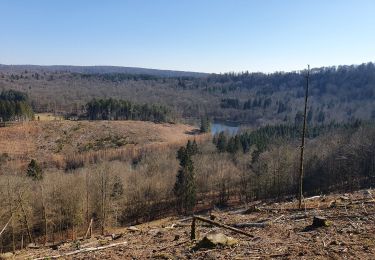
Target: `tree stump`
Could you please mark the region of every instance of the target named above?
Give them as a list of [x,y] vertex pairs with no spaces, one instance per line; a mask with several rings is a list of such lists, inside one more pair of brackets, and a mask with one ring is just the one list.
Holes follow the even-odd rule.
[[316,228],[321,227],[328,227],[329,225],[329,223],[326,218],[318,216],[314,216],[313,220],[312,227]]

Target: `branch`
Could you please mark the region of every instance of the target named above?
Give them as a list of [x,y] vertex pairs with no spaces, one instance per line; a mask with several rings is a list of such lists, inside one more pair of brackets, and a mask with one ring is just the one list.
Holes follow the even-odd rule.
[[119,242],[121,243],[117,243],[105,246],[95,247],[86,248],[70,252],[63,254],[52,256],[48,256],[36,258],[34,260],[54,259],[73,255],[81,253],[91,252],[105,249],[109,248],[124,245],[128,243],[126,242]]

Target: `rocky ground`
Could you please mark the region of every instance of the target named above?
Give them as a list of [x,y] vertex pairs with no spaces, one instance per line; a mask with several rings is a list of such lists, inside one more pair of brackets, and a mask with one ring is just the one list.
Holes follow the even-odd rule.
[[[296,210],[297,201],[278,203],[255,203],[242,208],[233,208],[229,210],[215,210],[202,216],[207,218],[211,217],[214,221],[231,226],[236,226],[246,223],[248,227],[238,228],[252,235],[250,237],[197,220],[197,240],[190,241],[192,218],[167,218],[135,226],[112,230],[106,237],[96,236],[86,240],[64,243],[54,250],[50,248],[27,249],[16,253],[16,258],[31,259],[60,256],[64,259],[375,259],[375,202],[373,198],[374,190],[363,190],[350,194],[336,194],[325,196],[313,197],[306,200],[304,210]],[[200,243],[207,234],[213,234],[225,239],[222,245],[213,246],[208,243]],[[314,216],[325,217],[327,226],[319,227],[311,226]],[[81,252],[86,250],[90,252]]]

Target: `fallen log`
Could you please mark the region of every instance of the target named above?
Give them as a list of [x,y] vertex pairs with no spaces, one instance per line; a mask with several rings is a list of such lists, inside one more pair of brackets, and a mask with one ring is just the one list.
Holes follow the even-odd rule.
[[68,256],[75,255],[75,254],[91,252],[105,249],[109,248],[124,245],[128,243],[126,242],[121,242],[119,243],[112,244],[110,245],[97,247],[93,247],[85,248],[62,254],[53,256],[48,256],[36,258],[34,260],[54,259],[55,259]]
[[309,197],[308,198],[304,198],[304,200],[313,200],[321,198],[321,196],[319,195],[315,196]]
[[193,219],[191,229],[191,239],[195,239],[195,229],[196,231],[195,224],[195,220],[199,220],[216,226],[230,230],[236,233],[238,233],[249,237],[253,237],[255,236],[239,229],[223,224],[220,223],[215,221],[198,216],[194,216]]
[[249,223],[243,223],[233,224],[232,226],[237,228],[254,227],[260,228],[264,228],[270,225],[269,223],[265,222],[258,223],[256,222],[251,222]]

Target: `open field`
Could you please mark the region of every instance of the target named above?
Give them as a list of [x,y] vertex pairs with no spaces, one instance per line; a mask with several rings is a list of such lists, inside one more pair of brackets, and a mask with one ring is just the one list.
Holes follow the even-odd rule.
[[[236,239],[236,245],[213,248],[204,248],[194,249],[196,242],[190,240],[190,228],[191,218],[167,218],[139,225],[134,228],[112,229],[106,237],[94,235],[91,239],[79,241],[79,248],[97,247],[99,243],[118,244],[114,247],[93,252],[79,253],[72,256],[65,256],[64,259],[194,259],[373,259],[375,242],[374,234],[375,230],[375,202],[371,190],[363,190],[349,194],[335,194],[327,196],[317,196],[306,200],[306,208],[302,210],[296,210],[297,201],[277,203],[258,203],[256,210],[247,212],[242,208],[233,208],[226,210],[216,210],[211,213],[216,217],[215,221],[232,226],[239,223],[263,223],[264,226],[240,228],[254,236],[250,238],[224,229],[214,227],[197,221],[197,235],[199,240],[209,231],[216,230]],[[68,242],[60,245],[57,250],[43,248],[17,252],[19,258],[33,258],[59,255],[74,251],[77,243]],[[328,220],[329,226],[304,230],[312,223],[313,216],[323,216]],[[111,233],[122,236],[112,242]]]
[[33,158],[40,162],[48,164],[49,162],[54,161],[77,154],[83,155],[89,153],[114,151],[131,147],[140,147],[154,145],[184,144],[190,138],[194,138],[194,134],[197,133],[197,129],[192,126],[179,124],[158,124],[150,122],[136,121],[69,121],[67,120],[55,121],[47,120],[33,121],[17,124],[7,127],[0,128],[0,154],[5,162],[9,165],[17,163],[21,163],[23,166]]
[[36,113],[35,116],[35,120],[42,121],[48,121],[63,120],[63,117],[56,115],[55,115],[52,113]]

